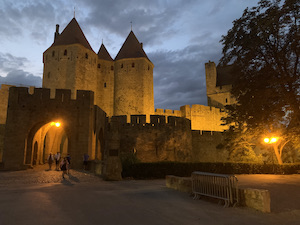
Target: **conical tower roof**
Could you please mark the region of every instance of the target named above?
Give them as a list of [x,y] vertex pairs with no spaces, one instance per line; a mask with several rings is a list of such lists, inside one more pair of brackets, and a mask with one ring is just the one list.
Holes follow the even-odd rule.
[[93,51],[85,36],[80,27],[76,19],[74,17],[58,37],[57,37],[52,45],[52,46],[67,45],[76,44],[80,44],[84,46],[86,48],[92,51]]
[[98,52],[98,58],[101,59],[111,61],[113,61],[112,57],[111,57],[103,43],[102,43],[100,48]]
[[139,58],[144,57],[148,59],[150,61],[143,49],[141,44],[138,40],[133,32],[134,31],[131,31],[128,36],[121,48],[119,52],[115,58],[115,60],[118,60],[126,58]]

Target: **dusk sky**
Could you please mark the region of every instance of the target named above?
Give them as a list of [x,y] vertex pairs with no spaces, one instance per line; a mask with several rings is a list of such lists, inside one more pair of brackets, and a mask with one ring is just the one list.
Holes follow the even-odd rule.
[[222,47],[220,43],[221,36],[226,34],[231,27],[234,20],[240,18],[245,8],[257,5],[258,0],[126,0],[0,0],[0,83],[11,84],[21,86],[32,86],[41,87],[43,70],[42,54],[53,42],[56,23],[60,25],[60,33],[74,16],[74,6],[76,19],[93,49],[97,53],[100,47],[102,40],[112,58],[116,56],[131,29],[132,20],[132,29],[139,41],[143,42],[144,50],[154,65],[154,88],[155,108],[178,110],[183,105],[199,104],[206,105],[205,69],[204,64],[210,60],[218,64],[221,55]]

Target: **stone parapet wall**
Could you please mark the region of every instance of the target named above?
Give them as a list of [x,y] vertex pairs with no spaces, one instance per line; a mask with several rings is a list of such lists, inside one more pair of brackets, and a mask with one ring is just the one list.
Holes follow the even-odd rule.
[[216,131],[223,132],[223,131],[228,129],[228,126],[224,126],[223,127],[221,118],[226,116],[226,114],[223,109],[222,111],[221,109],[209,106],[199,105],[185,105],[180,107],[180,110],[158,109],[155,110],[155,115],[159,115],[167,117],[170,116],[182,117],[191,120],[191,130],[212,131]]
[[118,146],[120,153],[127,154],[133,154],[142,162],[173,161],[187,162],[192,160],[192,145],[190,125],[190,121],[187,119],[179,117],[167,117],[167,121],[161,118],[165,118],[155,115],[150,116],[151,123],[146,123],[146,115],[133,115],[129,124],[126,116],[116,116],[111,118],[108,130],[111,136],[117,137]]
[[7,109],[8,102],[9,88],[14,86],[12,85],[7,85],[3,84],[1,85],[0,94],[0,124],[4,124],[6,123]]

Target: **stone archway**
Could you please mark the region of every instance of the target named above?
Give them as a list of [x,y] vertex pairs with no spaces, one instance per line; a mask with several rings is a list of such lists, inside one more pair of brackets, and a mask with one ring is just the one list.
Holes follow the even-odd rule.
[[38,165],[43,164],[47,161],[47,158],[50,152],[53,154],[60,152],[62,156],[66,156],[68,151],[67,147],[68,139],[65,131],[62,125],[56,126],[54,121],[45,124],[40,127],[37,125],[32,128],[28,134],[27,141],[25,148],[26,149],[25,153],[24,164],[30,166]]
[[[43,163],[47,155],[47,151],[51,151],[47,145],[47,139],[52,140],[53,146],[53,151],[58,149],[64,153],[70,153],[72,160],[72,168],[82,168],[82,157],[85,152],[94,153],[90,158],[95,158],[95,151],[93,151],[93,133],[106,125],[106,114],[101,109],[94,106],[94,99],[93,92],[89,91],[77,91],[76,99],[71,99],[71,90],[56,90],[54,99],[50,98],[50,90],[42,88],[40,89],[35,88],[33,94],[28,94],[28,88],[20,87],[11,87],[9,94],[7,117],[4,141],[3,161],[5,169],[13,170],[18,169],[25,169],[32,165],[33,160],[35,140],[37,143],[36,163]],[[51,130],[51,121],[62,121],[64,133],[60,133],[56,139]]]

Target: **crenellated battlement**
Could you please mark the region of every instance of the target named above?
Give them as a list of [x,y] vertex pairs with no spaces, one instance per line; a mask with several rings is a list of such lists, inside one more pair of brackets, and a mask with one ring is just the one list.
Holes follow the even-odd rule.
[[127,123],[127,116],[125,115],[123,116],[113,116],[111,119],[111,124],[112,126],[116,125],[126,127],[124,126],[131,127],[163,127],[161,126],[168,127],[182,127],[190,129],[191,127],[191,122],[190,120],[185,118],[172,116],[156,115],[150,115],[150,123],[146,123],[146,115],[131,115],[130,117],[130,121],[131,122]]
[[81,105],[94,105],[94,93],[91,91],[77,90],[77,94],[76,99],[71,99],[71,90],[65,89],[55,89],[55,97],[51,99],[51,93],[50,89],[46,88],[36,88],[18,87],[11,87],[9,93],[9,101],[10,107],[22,107],[40,105],[56,104],[60,104],[64,107],[68,107],[72,104]]
[[218,108],[210,106],[200,105],[196,104],[194,105],[185,105],[180,107],[180,110],[157,109],[155,110],[155,114],[158,115],[162,115],[167,117],[169,116],[173,116],[185,118],[190,120],[191,122],[191,126],[193,130],[209,130],[222,131],[228,128],[221,126],[222,120],[221,122],[221,118],[225,116],[224,111],[223,109]]
[[182,117],[182,114],[181,110],[177,110],[165,109],[155,109],[155,115],[160,115],[171,116]]
[[193,136],[196,137],[196,136],[203,137],[217,136],[221,136],[220,135],[222,136],[225,133],[223,132],[215,131],[211,131],[197,130],[193,130],[191,131]]

